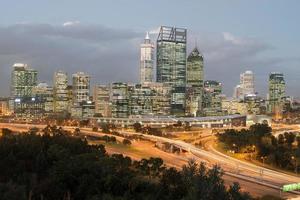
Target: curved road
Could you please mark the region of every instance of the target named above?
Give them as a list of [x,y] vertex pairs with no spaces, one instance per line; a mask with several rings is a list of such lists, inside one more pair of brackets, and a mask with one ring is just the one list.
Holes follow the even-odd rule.
[[[191,154],[197,159],[208,161],[212,165],[217,164],[224,170],[225,174],[233,177],[254,183],[263,185],[271,188],[280,190],[283,184],[296,183],[300,183],[300,177],[294,176],[255,165],[247,162],[236,159],[221,153],[216,150],[211,146],[209,151],[197,148],[193,145],[182,141],[161,137],[156,136],[137,133],[129,132],[122,131],[123,134],[132,135],[142,135],[143,137],[153,141],[160,142],[167,142],[187,151]],[[21,129],[34,127],[41,128],[45,127],[45,125],[7,124],[1,124],[0,122],[0,127],[4,127],[17,129]],[[96,134],[90,129],[82,129],[82,131],[87,134]],[[66,129],[73,129],[76,127],[63,127]],[[294,194],[300,195],[300,192],[294,191],[296,192],[291,192]]]

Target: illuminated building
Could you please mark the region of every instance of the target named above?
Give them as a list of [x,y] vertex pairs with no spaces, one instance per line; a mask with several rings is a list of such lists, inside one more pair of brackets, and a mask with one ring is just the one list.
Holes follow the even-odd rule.
[[190,116],[195,116],[199,115],[202,111],[202,101],[204,86],[204,74],[203,70],[204,66],[203,57],[200,53],[197,48],[194,48],[194,49],[190,54],[187,59],[187,72],[186,77],[187,75],[186,102],[186,114]]
[[204,82],[204,86],[203,105],[203,115],[206,116],[216,116],[221,115],[223,114],[222,109],[222,105],[221,100],[222,102],[222,95],[221,97],[222,91],[222,85],[220,82],[212,80],[208,80]]
[[149,115],[153,114],[152,102],[153,98],[153,90],[149,87],[139,84],[129,87],[129,103],[130,115],[132,116]]
[[187,31],[186,29],[171,27],[161,26],[157,41],[157,82],[161,83],[165,83],[169,84],[172,88],[171,97],[171,115],[184,116],[185,114],[185,97],[186,75],[186,55]]
[[112,117],[119,118],[124,118],[128,117],[130,113],[129,106],[128,83],[123,83],[117,82],[119,83],[113,83],[112,86]]
[[150,40],[148,32],[147,33],[143,44],[141,44],[140,57],[140,83],[143,84],[147,82],[153,82],[154,74],[153,75],[154,65],[154,45]]
[[72,84],[73,90],[73,104],[78,104],[84,101],[89,101],[90,99],[90,76],[82,72],[77,72],[77,73],[72,75],[73,85]]
[[285,83],[284,76],[282,73],[276,72],[274,72],[269,75],[269,89],[268,108],[268,112],[271,113],[276,114],[281,113],[283,108],[282,108],[285,95]]
[[61,71],[59,71],[54,74],[54,78],[53,82],[54,86],[53,90],[54,94],[54,112],[59,112],[68,111],[69,102],[68,95],[68,89],[67,91],[68,83],[68,78],[67,74]]
[[13,65],[13,70],[11,76],[11,97],[13,98],[32,97],[32,88],[37,85],[37,71],[30,68],[29,68],[27,64],[17,63]]
[[46,115],[53,112],[53,107],[54,109],[53,102],[53,88],[49,86],[45,83],[39,83],[38,85],[33,88],[33,94],[35,98],[35,99],[40,100],[43,105],[44,103],[44,114]]
[[111,115],[112,110],[111,97],[111,89],[109,85],[96,85],[95,87],[94,85],[93,98],[93,99],[95,103],[95,114],[99,114],[101,116],[106,117],[110,117]]

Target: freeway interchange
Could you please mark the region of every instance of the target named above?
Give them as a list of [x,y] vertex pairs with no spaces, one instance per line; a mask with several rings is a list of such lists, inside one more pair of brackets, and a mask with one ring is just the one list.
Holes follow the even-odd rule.
[[[216,150],[214,147],[214,140],[210,140],[206,149],[197,148],[193,145],[180,140],[173,139],[151,135],[144,134],[126,131],[121,131],[122,134],[130,136],[131,135],[137,135],[153,142],[166,142],[175,146],[186,152],[185,154],[189,154],[188,158],[192,158],[199,162],[205,162],[209,168],[210,167],[217,164],[223,169],[225,176],[225,182],[227,178],[242,181],[245,183],[246,187],[257,187],[257,185],[268,189],[277,196],[281,195],[281,189],[284,184],[296,183],[300,183],[300,177],[295,176],[273,170],[263,167],[255,165],[251,163],[233,158]],[[16,131],[25,131],[32,127],[43,128],[46,126],[44,125],[22,124],[12,124],[0,123],[0,128],[9,128]],[[103,133],[94,132],[89,128],[81,128],[81,132],[86,135],[94,136],[98,136]],[[293,197],[300,195],[300,192],[295,191],[284,195],[292,198]],[[73,130],[77,127],[63,127],[64,129],[69,130]],[[146,147],[144,151],[147,151]]]

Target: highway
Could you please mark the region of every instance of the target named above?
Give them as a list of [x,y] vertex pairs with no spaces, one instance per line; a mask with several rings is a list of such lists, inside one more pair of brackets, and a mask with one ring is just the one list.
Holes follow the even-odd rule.
[[[294,183],[300,183],[300,177],[293,176],[285,173],[276,171],[262,167],[243,161],[236,159],[219,152],[214,148],[212,144],[210,145],[208,150],[200,149],[191,144],[178,140],[162,137],[131,132],[125,131],[120,132],[129,135],[141,135],[145,138],[155,142],[166,142],[171,144],[186,151],[196,160],[200,162],[203,161],[207,163],[209,167],[210,166],[217,164],[224,170],[225,175],[240,180],[264,186],[279,191],[283,184]],[[42,128],[46,125],[36,125],[14,124],[0,124],[0,127],[10,128],[15,130],[33,127]],[[90,135],[94,135],[101,134],[92,131],[87,128],[81,128],[81,131],[85,134]],[[75,127],[64,127],[64,129],[74,130]],[[293,194],[300,195],[300,192],[295,191]]]

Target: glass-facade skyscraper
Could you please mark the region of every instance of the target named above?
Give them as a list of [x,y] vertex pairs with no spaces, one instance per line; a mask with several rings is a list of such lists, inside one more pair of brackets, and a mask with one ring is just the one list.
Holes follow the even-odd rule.
[[203,57],[200,53],[197,48],[194,48],[194,49],[189,55],[187,59],[187,88],[186,113],[187,115],[196,116],[200,114],[202,110],[202,101],[204,86],[204,74],[203,70],[204,66]]
[[157,82],[169,84],[172,88],[171,97],[171,114],[181,116],[185,115],[185,97],[186,75],[186,57],[187,35],[187,29],[180,28],[161,26],[157,41]]
[[269,88],[268,111],[269,113],[273,113],[280,112],[282,109],[282,103],[285,96],[285,82],[283,73],[275,72],[274,72],[269,75]]
[[33,96],[32,92],[33,86],[34,88],[37,84],[37,71],[30,68],[25,64],[19,63],[17,63],[13,65],[13,70],[11,76],[11,97],[14,98],[32,97]]

